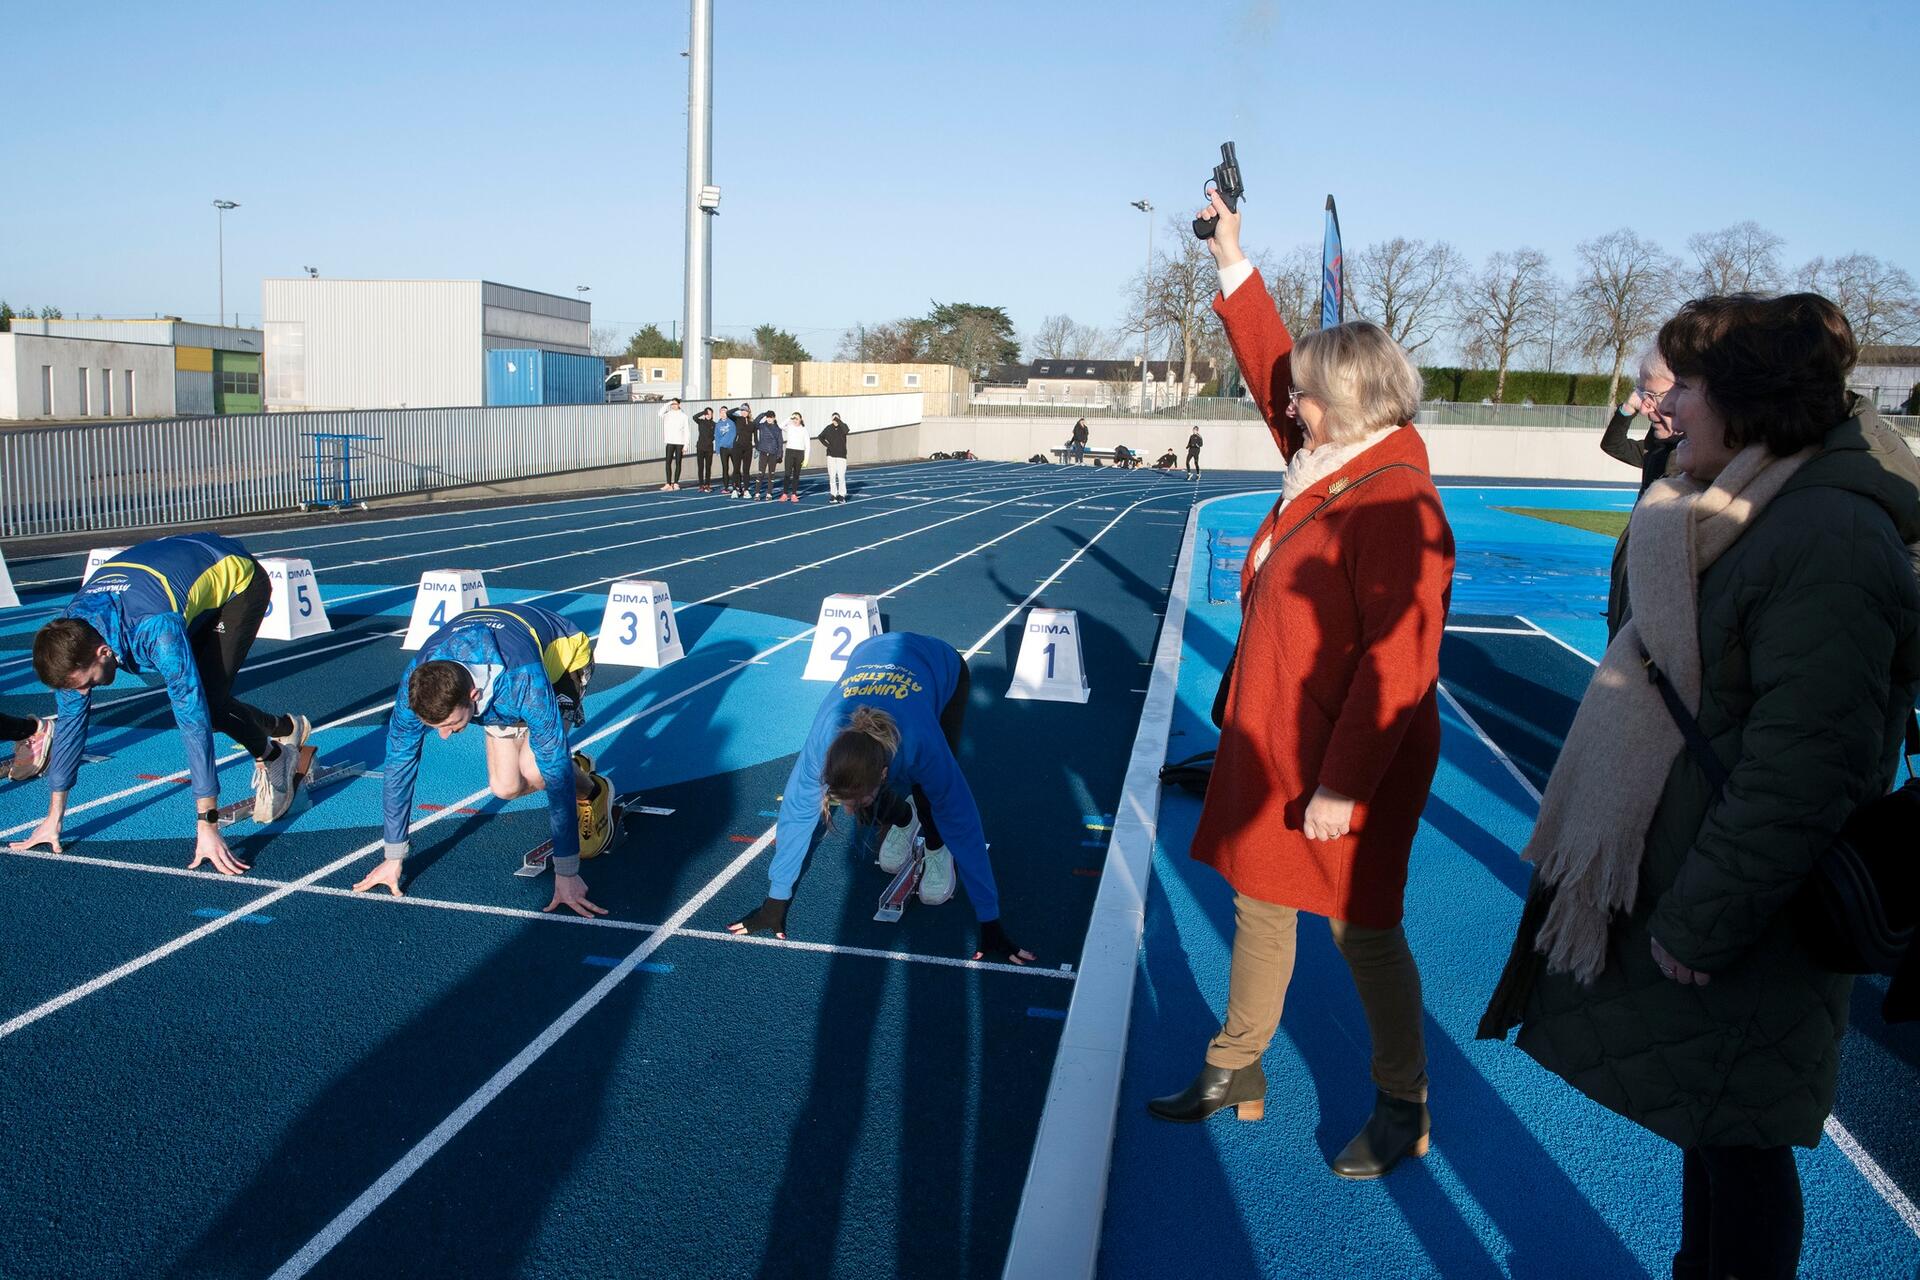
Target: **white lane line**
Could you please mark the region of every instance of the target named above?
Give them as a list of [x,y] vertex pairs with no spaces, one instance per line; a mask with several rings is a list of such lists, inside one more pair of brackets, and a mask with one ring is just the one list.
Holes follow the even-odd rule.
[[1543,633],[1525,628],[1511,628],[1486,626],[1456,625],[1451,624],[1444,627],[1445,632],[1459,633],[1506,635],[1532,637]]
[[1003,1271],[1004,1280],[1091,1280],[1097,1263],[1146,902],[1160,802],[1159,770],[1167,756],[1202,503],[1191,508],[1154,658],[1154,671],[1138,727],[1078,968],[1080,974],[1068,1010]]
[[1534,801],[1537,806],[1541,799],[1541,793],[1519,769],[1505,751],[1499,746],[1442,682],[1436,685],[1439,695]]
[[1591,666],[1598,666],[1599,661],[1573,645],[1523,616],[1515,615],[1516,619],[1526,625],[1532,632],[1549,639]]
[[304,1275],[377,1208],[616,987],[744,869],[773,841],[777,827],[771,825],[765,832],[530,1043],[421,1140],[274,1273],[271,1280],[293,1280]]
[[[248,876],[244,880],[214,872],[76,854],[35,851],[3,851],[28,860],[70,864],[215,882],[230,886],[292,887],[300,895],[320,896],[362,903],[385,904],[565,925],[648,933],[661,927],[654,924],[494,905],[408,895],[397,897],[382,893],[359,893],[348,888]],[[1073,980],[1074,973],[1040,967],[777,938],[761,935],[737,935],[723,931],[683,929],[680,936],[706,941],[764,946],[809,953],[839,955],[1058,979]]]
[[1837,1117],[1830,1114],[1823,1127],[1826,1134],[1916,1237],[1920,1237],[1920,1210],[1898,1185],[1860,1144]]

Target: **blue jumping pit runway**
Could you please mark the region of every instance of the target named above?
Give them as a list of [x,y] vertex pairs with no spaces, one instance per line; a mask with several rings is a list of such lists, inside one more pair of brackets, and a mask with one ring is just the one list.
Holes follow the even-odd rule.
[[[0,1276],[13,1277],[507,1276],[999,1276],[1007,1256],[1145,703],[1164,616],[1185,602],[1168,756],[1212,745],[1206,712],[1238,608],[1207,603],[1205,555],[1172,592],[1184,540],[1258,519],[1278,479],[987,463],[926,463],[856,469],[852,504],[829,508],[816,476],[799,506],[650,491],[236,533],[254,553],[311,560],[333,630],[295,642],[258,641],[240,687],[251,702],[312,717],[323,762],[377,770],[416,582],[429,569],[480,569],[493,601],[535,600],[594,632],[612,582],[647,577],[670,584],[687,657],[660,670],[601,666],[588,695],[588,751],[646,806],[616,851],[584,868],[602,920],[543,914],[551,883],[512,875],[547,826],[541,801],[490,799],[477,734],[426,746],[405,899],[348,891],[379,855],[380,779],[363,774],[318,791],[290,823],[231,829],[247,877],[187,872],[191,811],[166,698],[128,679],[96,698],[95,731],[66,825],[66,854],[0,855],[0,1134]],[[1185,1082],[1220,1014],[1231,916],[1224,884],[1183,856],[1198,804],[1179,792],[1162,799],[1101,1240],[1103,1275],[1663,1275],[1674,1232],[1675,1153],[1575,1096],[1509,1047],[1473,1043],[1471,1027],[1510,939],[1526,877],[1515,855],[1591,662],[1609,540],[1496,507],[1625,508],[1632,492],[1446,488],[1462,566],[1443,663],[1448,742],[1409,887],[1409,933],[1425,974],[1436,1122],[1434,1155],[1375,1185],[1341,1184],[1323,1166],[1369,1105],[1363,1022],[1323,931],[1304,930],[1299,977],[1267,1068],[1273,1087],[1264,1125],[1154,1126],[1143,1099]],[[878,595],[887,628],[932,633],[969,652],[974,678],[961,758],[983,812],[1010,933],[1040,957],[1030,969],[971,961],[975,927],[965,901],[872,919],[886,877],[834,832],[816,847],[781,941],[725,933],[764,896],[772,814],[824,684],[800,680],[823,596]],[[1920,1259],[1914,1029],[1879,1027],[1863,982],[1831,1142],[1807,1154],[1808,1275],[1912,1275]],[[0,710],[45,714],[51,705],[23,658],[33,632],[75,589],[85,553],[36,557],[8,551],[24,606],[0,613]],[[1086,704],[1005,698],[1027,608],[1076,609],[1092,693]],[[0,834],[17,840],[45,810],[43,784],[0,784]],[[222,739],[224,800],[243,796],[250,764]]]

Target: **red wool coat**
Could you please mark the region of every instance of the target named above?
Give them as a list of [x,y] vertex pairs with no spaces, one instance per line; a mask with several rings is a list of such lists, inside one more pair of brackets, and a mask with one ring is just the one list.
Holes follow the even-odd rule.
[[[1401,920],[1409,854],[1439,755],[1438,662],[1454,564],[1454,545],[1419,434],[1408,424],[1328,475],[1261,524],[1244,569],[1242,630],[1216,760],[1190,855],[1218,870],[1241,894],[1370,928],[1391,928]],[[1213,304],[1284,460],[1300,443],[1300,427],[1286,412],[1292,342],[1258,274]],[[1302,829],[1307,802],[1320,785],[1357,800],[1350,834],[1334,841],[1308,841]],[[1412,464],[1387,470],[1345,493],[1358,478],[1391,463]],[[1339,489],[1342,494],[1317,519],[1311,515]],[[1257,570],[1254,564],[1263,546],[1273,548]]]

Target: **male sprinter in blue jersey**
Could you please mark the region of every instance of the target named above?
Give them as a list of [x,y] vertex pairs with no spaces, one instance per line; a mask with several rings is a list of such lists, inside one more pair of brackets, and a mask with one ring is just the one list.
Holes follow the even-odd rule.
[[51,794],[47,816],[15,850],[45,843],[60,853],[63,813],[86,745],[92,690],[112,682],[119,670],[162,677],[185,745],[198,818],[192,870],[206,861],[225,875],[248,870],[229,850],[219,830],[218,785],[212,735],[216,727],[254,756],[255,821],[276,822],[291,804],[297,758],[311,730],[305,716],[266,713],[235,699],[232,685],[270,605],[269,577],[239,542],[209,532],[160,538],[125,549],[90,575],[61,617],[44,625],[36,635],[32,657],[37,676],[56,691],[56,718],[47,775]]
[[892,875],[907,863],[916,834],[925,838],[926,861],[918,892],[923,903],[936,906],[952,898],[957,870],[980,924],[979,946],[973,958],[1023,964],[1036,958],[1009,938],[1001,922],[998,897],[978,809],[955,757],[971,680],[964,658],[943,640],[911,633],[885,633],[865,640],[851,650],[841,681],[826,696],[788,779],[779,811],[769,895],[760,908],[728,928],[737,935],[766,931],[784,939],[787,912],[814,834],[835,803],[886,830],[878,858],[882,870]]
[[582,917],[607,913],[589,901],[578,863],[604,851],[611,837],[611,786],[584,753],[568,753],[568,729],[584,725],[584,695],[593,670],[591,641],[560,615],[525,603],[468,609],[428,637],[402,677],[389,724],[384,765],[385,860],[353,888],[359,892],[382,886],[399,897],[401,867],[409,851],[408,829],[422,743],[429,728],[446,740],[476,721],[484,727],[489,786],[494,796],[508,800],[545,790],[549,805],[555,890],[546,912],[564,905]]

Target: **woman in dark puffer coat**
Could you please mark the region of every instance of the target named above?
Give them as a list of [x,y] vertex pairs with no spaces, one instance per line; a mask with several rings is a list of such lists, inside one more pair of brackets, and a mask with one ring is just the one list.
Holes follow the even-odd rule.
[[[1770,300],[1745,296],[1694,301],[1660,331],[1660,347],[1677,381],[1661,405],[1680,437],[1674,475],[1651,486],[1632,518],[1628,587],[1632,612],[1593,678],[1550,782],[1526,857],[1539,867],[1508,966],[1480,1029],[1485,1038],[1521,1025],[1518,1046],[1583,1093],[1682,1147],[1682,1227],[1674,1277],[1791,1278],[1801,1250],[1802,1205],[1792,1146],[1816,1146],[1832,1103],[1852,978],[1818,969],[1797,940],[1788,906],[1852,809],[1891,786],[1904,724],[1920,688],[1920,589],[1907,545],[1920,540],[1920,464],[1844,382],[1857,352],[1846,319],[1825,298],[1800,293]],[[1644,654],[1669,676],[1730,776],[1717,796],[1644,671]]]

